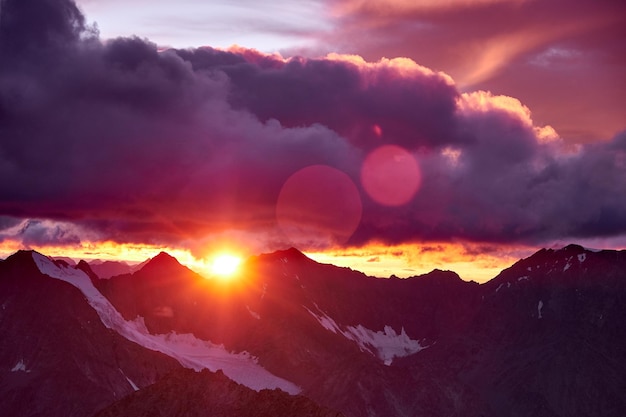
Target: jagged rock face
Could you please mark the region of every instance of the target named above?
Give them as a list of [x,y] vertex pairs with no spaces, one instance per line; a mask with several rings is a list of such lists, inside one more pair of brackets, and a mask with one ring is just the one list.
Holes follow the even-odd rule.
[[181,416],[192,417],[222,417],[245,416],[268,417],[344,417],[341,413],[319,406],[304,396],[291,396],[280,390],[263,390],[257,392],[230,380],[222,372],[213,373],[206,370],[199,372],[183,369],[168,375],[156,383],[131,395],[98,413],[95,417],[121,417],[125,416],[144,417],[160,416],[167,417]]
[[497,415],[573,415],[620,416],[626,408],[626,398],[621,394],[626,388],[626,329],[622,323],[626,313],[626,252],[607,251],[595,252],[573,245],[557,251],[543,250],[517,263],[484,286],[484,299],[469,338],[483,353],[471,359],[479,360],[464,370],[463,376],[473,385],[478,387]]
[[[255,259],[252,266],[258,277],[255,284],[265,290],[266,296],[254,307],[261,317],[283,317],[284,324],[289,332],[285,337],[287,357],[297,357],[298,363],[285,363],[288,359],[265,362],[269,369],[287,368],[294,369],[294,373],[306,365],[314,370],[308,380],[297,381],[304,388],[304,393],[320,403],[336,408],[351,416],[424,415],[440,415],[445,410],[455,408],[444,404],[448,401],[437,387],[449,385],[459,403],[465,404],[464,411],[470,413],[474,408],[471,392],[446,376],[433,374],[428,364],[417,359],[433,345],[453,336],[461,329],[468,326],[480,300],[478,284],[462,281],[455,273],[439,271],[406,280],[372,278],[346,268],[318,264],[298,253],[285,251]],[[400,345],[404,351],[391,358],[388,351],[383,353],[385,343]],[[397,364],[410,362],[407,358],[415,356],[417,365],[409,367]],[[285,351],[281,341],[273,346],[277,351]],[[316,346],[315,341],[323,341],[312,353],[307,346]],[[418,342],[423,349],[410,354]],[[381,349],[367,344],[368,338]],[[312,328],[304,333],[303,323]],[[315,335],[312,342],[304,337]],[[270,355],[259,353],[262,360]],[[288,306],[284,306],[284,300],[289,300]],[[407,338],[399,337],[403,331]]]
[[31,253],[21,252],[0,263],[0,402],[3,416],[87,416],[132,392],[134,386],[143,387],[154,382],[164,374],[181,366],[176,361],[161,354],[147,350],[131,342],[104,326],[95,312],[86,302],[80,291],[68,284],[42,275],[33,262]]

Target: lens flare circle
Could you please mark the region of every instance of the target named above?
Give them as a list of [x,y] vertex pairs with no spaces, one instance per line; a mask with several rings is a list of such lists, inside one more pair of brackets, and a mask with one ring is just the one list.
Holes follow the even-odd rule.
[[364,189],[373,200],[382,205],[389,206],[400,206],[409,202],[417,192],[421,185],[422,177],[418,163],[412,155],[402,147],[394,145],[384,145],[377,148],[368,155],[363,163],[361,171],[361,181]]
[[349,176],[340,170],[324,165],[313,165],[304,168],[293,174],[283,185],[278,198],[276,208],[277,224],[293,245],[300,247],[326,247],[344,243],[350,238],[357,228],[361,220],[362,212],[362,205],[359,191]]

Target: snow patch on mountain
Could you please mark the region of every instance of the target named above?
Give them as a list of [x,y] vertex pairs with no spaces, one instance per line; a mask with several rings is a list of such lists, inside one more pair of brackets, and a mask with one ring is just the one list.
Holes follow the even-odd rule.
[[23,359],[22,359],[18,361],[11,370],[11,372],[22,372],[29,373],[32,371],[28,369],[27,368]]
[[247,305],[246,306],[246,307],[250,315],[257,320],[260,320],[260,314],[254,311]]
[[394,358],[401,357],[405,357],[416,353],[429,346],[422,346],[419,341],[411,339],[406,333],[404,328],[402,327],[399,335],[391,326],[385,325],[383,331],[375,331],[367,328],[361,325],[353,326],[346,326],[343,331],[336,321],[323,312],[316,306],[320,314],[317,314],[305,307],[306,310],[326,329],[336,334],[341,334],[346,338],[356,343],[361,351],[366,351],[382,360],[385,365],[391,365]]
[[131,387],[134,391],[138,391],[139,389],[139,387],[127,376],[125,374],[122,370],[121,368],[118,368],[120,372],[125,378]]
[[[323,313],[319,314],[319,315],[308,309],[309,308],[303,307],[314,317],[315,317],[322,327],[336,334],[338,333],[341,334],[343,333],[337,323],[330,317]],[[319,306],[318,308],[316,304],[316,307],[319,311]]]
[[223,345],[216,345],[206,341],[198,339],[192,334],[178,334],[174,333],[155,335],[149,333],[141,316],[132,321],[126,321],[110,302],[97,290],[89,278],[84,272],[65,265],[59,265],[43,255],[33,251],[33,258],[37,266],[42,273],[49,276],[69,283],[79,289],[86,298],[88,302],[97,312],[102,322],[106,327],[114,330],[127,339],[148,349],[161,352],[176,359],[183,366],[198,371],[205,368],[211,371],[222,370],[230,379],[255,390],[278,388],[291,394],[297,394],[302,390],[293,383],[273,375],[258,364],[256,359],[246,352],[240,353],[227,352]]
[[581,263],[585,261],[586,259],[586,253],[581,253],[583,254],[578,254],[577,257],[579,262]]
[[414,354],[427,347],[421,345],[419,341],[410,339],[403,326],[399,335],[391,326],[385,325],[383,331],[373,331],[361,325],[355,326],[347,326],[347,332],[349,335],[344,334],[347,338],[356,342],[362,350],[366,350],[374,354],[373,348],[376,352],[378,357],[383,361],[385,365],[391,365],[395,357],[405,357]]
[[542,314],[543,302],[541,299],[538,303],[537,309],[538,313],[538,319],[542,319]]
[[144,337],[145,347],[162,352],[176,359],[184,366],[198,371],[205,369],[212,371],[221,370],[231,379],[255,390],[279,388],[291,394],[296,394],[300,392],[300,388],[290,382],[275,376],[257,364],[257,359],[247,352],[235,353],[228,352],[223,345],[219,345],[197,338],[192,334],[178,334],[174,332],[153,335],[148,332],[142,317],[138,317],[131,322],[134,328]]

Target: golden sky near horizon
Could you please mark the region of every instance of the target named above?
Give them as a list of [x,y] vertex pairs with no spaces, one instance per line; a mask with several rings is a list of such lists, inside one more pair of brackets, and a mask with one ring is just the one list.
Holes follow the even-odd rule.
[[464,278],[483,281],[538,249],[576,243],[591,247],[618,248],[626,247],[626,21],[625,4],[610,0],[469,0],[425,1],[381,0],[235,1],[89,0],[44,2],[35,10],[16,0],[3,0],[0,12],[0,250],[2,257],[24,247],[54,256],[142,261],[164,250],[199,272],[208,270],[213,254],[226,251],[242,257],[295,246],[317,260],[351,267],[376,276],[421,274],[436,268],[454,270]]

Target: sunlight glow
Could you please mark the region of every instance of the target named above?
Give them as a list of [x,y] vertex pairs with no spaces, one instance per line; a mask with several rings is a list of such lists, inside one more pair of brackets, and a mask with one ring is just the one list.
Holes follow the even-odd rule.
[[239,266],[241,262],[241,258],[237,256],[229,254],[220,254],[215,257],[212,262],[210,269],[212,274],[220,276],[229,278],[234,275],[237,271]]

